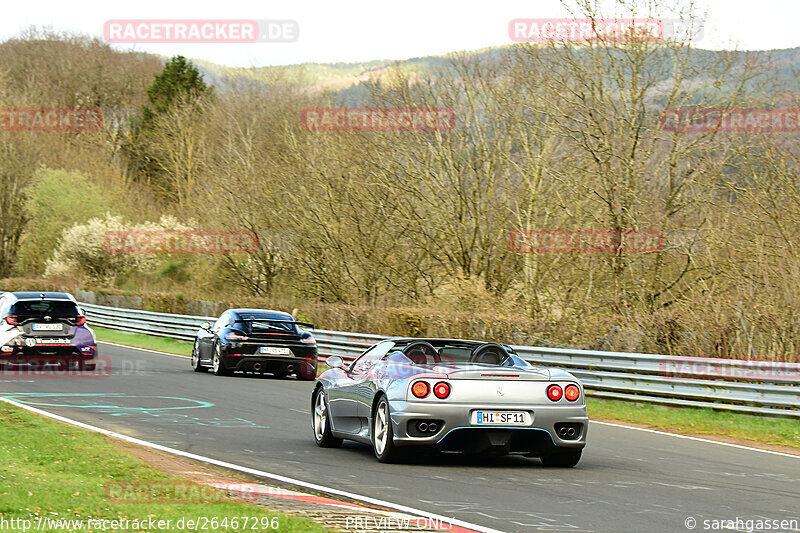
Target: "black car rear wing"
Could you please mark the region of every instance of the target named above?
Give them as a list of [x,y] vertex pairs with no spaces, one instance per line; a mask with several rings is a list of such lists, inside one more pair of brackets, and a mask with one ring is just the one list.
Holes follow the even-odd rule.
[[311,329],[315,329],[314,324],[305,322],[281,320],[261,318],[255,319],[238,319],[233,323],[259,322],[269,322],[282,323],[293,324],[301,326],[310,328]]

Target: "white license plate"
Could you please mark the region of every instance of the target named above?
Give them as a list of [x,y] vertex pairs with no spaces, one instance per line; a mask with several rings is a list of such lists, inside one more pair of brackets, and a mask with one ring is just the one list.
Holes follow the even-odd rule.
[[292,353],[289,348],[275,347],[260,347],[259,353],[269,355],[291,355]]
[[32,329],[38,331],[62,331],[62,324],[48,324],[34,323]]
[[478,411],[473,411],[471,415],[471,424],[476,425],[513,426],[529,426],[531,423],[531,416],[528,412],[522,411],[487,411],[482,410]]

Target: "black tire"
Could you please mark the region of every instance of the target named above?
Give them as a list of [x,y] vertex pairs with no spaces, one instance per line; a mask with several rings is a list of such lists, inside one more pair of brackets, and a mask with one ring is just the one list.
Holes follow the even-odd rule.
[[221,350],[218,343],[214,345],[214,353],[212,357],[212,370],[215,376],[229,376],[232,372],[226,368],[221,358]]
[[580,449],[575,451],[563,451],[550,454],[540,457],[543,465],[550,467],[572,468],[577,465],[581,457],[582,452]]
[[333,448],[340,447],[343,441],[342,439],[333,437],[330,428],[328,412],[328,406],[321,386],[314,391],[312,398],[312,428],[316,444],[320,447],[327,448]]
[[196,340],[194,344],[191,359],[191,366],[195,372],[202,372],[208,370],[200,362],[199,352],[198,347],[198,341]]
[[389,404],[387,399],[384,395],[380,395],[373,409],[373,415],[370,428],[370,434],[373,445],[373,450],[378,461],[382,463],[395,463],[401,459],[401,450],[394,444],[393,437],[393,431],[391,422]]

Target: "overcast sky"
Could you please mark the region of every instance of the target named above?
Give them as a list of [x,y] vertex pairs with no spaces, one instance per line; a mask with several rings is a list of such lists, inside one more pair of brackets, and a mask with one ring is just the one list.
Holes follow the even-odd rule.
[[[234,66],[262,66],[314,62],[354,62],[378,59],[400,59],[509,44],[508,22],[516,18],[552,18],[569,16],[559,0],[405,0],[394,2],[375,0],[282,0],[202,2],[183,0],[138,0],[134,2],[77,1],[6,1],[0,23],[0,38],[5,39],[32,25],[103,36],[103,23],[110,19],[291,19],[299,24],[299,38],[292,43],[209,44],[115,44],[115,48],[143,50],[170,56],[178,54]],[[800,0],[696,0],[700,14],[707,15],[702,36],[695,44],[702,48],[774,49],[800,47],[800,34],[797,29],[800,12]]]

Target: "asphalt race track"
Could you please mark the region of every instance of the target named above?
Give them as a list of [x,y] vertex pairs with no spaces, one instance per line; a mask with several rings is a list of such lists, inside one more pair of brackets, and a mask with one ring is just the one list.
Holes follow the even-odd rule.
[[798,519],[800,495],[800,459],[592,423],[582,461],[573,469],[544,468],[536,459],[504,458],[475,461],[455,457],[419,459],[411,464],[385,465],[376,462],[369,447],[347,443],[340,449],[319,449],[312,438],[309,410],[313,383],[238,375],[224,378],[192,371],[187,359],[101,343],[100,355],[111,358],[112,376],[100,379],[24,378],[0,381],[0,395],[59,415],[169,447],[405,505],[504,531],[687,531],[686,518],[697,520],[695,531],[703,531],[703,520]]

